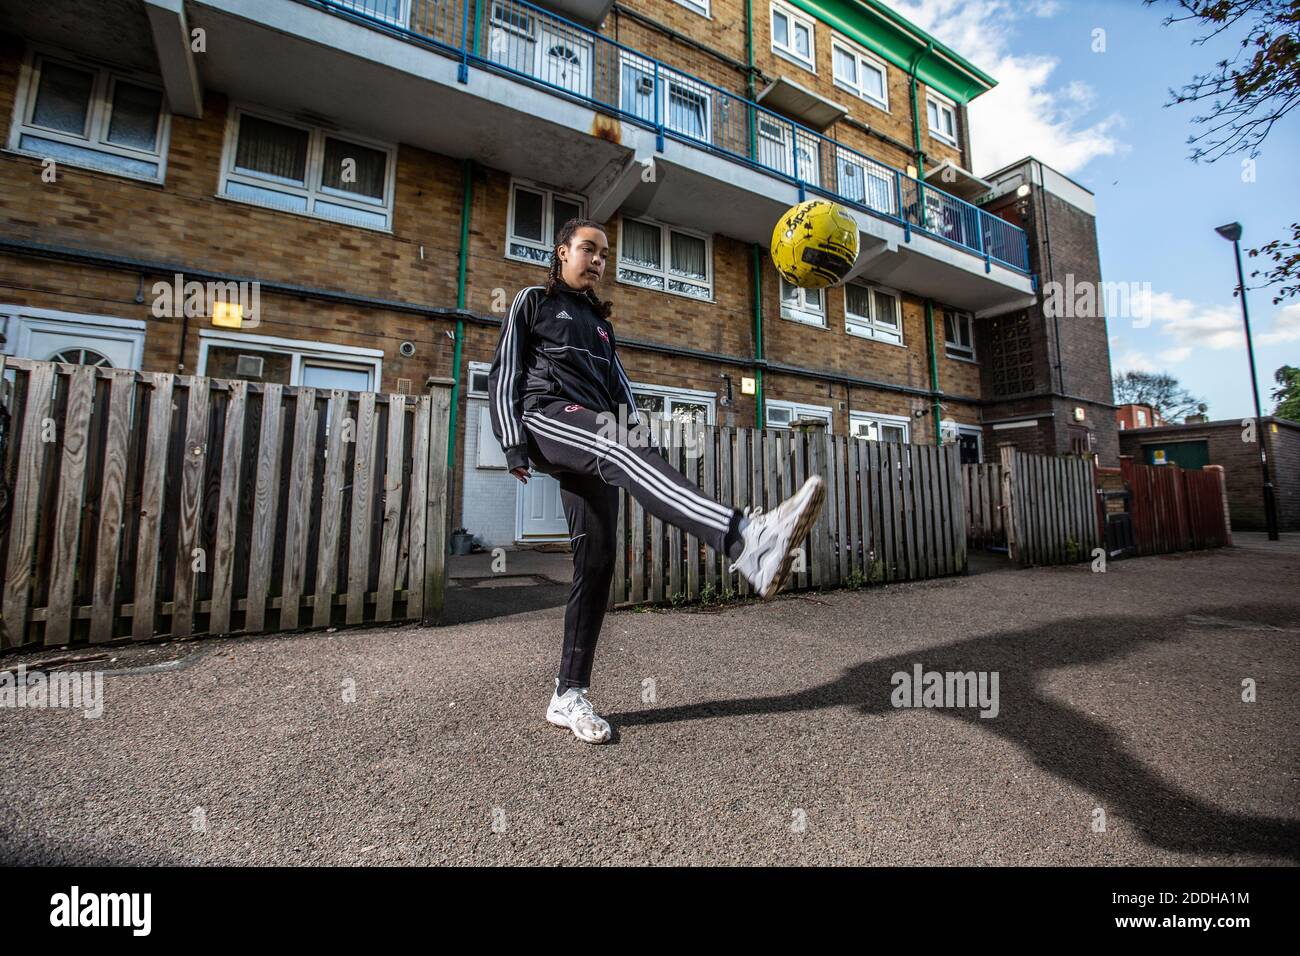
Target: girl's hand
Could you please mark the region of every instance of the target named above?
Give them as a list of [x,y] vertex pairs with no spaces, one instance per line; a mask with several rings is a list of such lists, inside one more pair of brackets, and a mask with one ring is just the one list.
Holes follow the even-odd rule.
[[528,469],[523,467],[512,469],[511,474],[515,476],[518,480],[526,484],[528,481],[528,477],[530,473]]

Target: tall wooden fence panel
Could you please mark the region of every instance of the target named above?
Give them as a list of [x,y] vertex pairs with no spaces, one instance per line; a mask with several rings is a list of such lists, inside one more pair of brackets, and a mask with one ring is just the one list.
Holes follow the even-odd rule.
[[1212,469],[1186,471],[1173,463],[1157,466],[1139,464],[1123,457],[1121,467],[1131,495],[1130,511],[1137,553],[1145,555],[1224,546],[1228,541],[1228,529],[1225,517],[1223,484],[1220,475]]
[[440,388],[418,398],[85,367],[10,359],[7,418],[1,462],[7,499],[0,511],[3,647],[242,633],[408,620],[436,622],[441,613],[445,572],[448,389]]
[[[826,503],[808,536],[785,589],[839,587],[854,581],[898,581],[965,572],[967,549],[966,519],[958,447],[875,442],[829,434],[820,426],[773,429],[708,425],[690,426],[679,423],[660,423],[659,452],[708,495],[731,507],[772,510],[816,473],[826,482]],[[695,599],[729,590],[743,597],[751,590],[739,573],[728,573],[729,560],[702,541],[665,525],[625,491],[621,500],[618,535],[625,546],[617,550],[610,606]]]
[[1020,453],[1010,446],[1001,448],[1001,467],[1004,499],[1007,503],[1006,530],[1010,557],[1025,566],[1059,564],[1086,559],[1102,543],[1097,519],[1091,457],[1081,456],[1049,456]]
[[1005,511],[1001,466],[999,462],[965,464],[961,466],[966,513],[968,541],[971,547],[1006,546]]

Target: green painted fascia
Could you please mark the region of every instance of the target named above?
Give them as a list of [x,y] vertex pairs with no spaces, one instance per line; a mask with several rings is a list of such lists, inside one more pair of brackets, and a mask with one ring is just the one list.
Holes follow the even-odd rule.
[[792,4],[831,26],[900,69],[908,72],[913,55],[931,42],[935,54],[925,58],[916,73],[921,81],[961,104],[965,104],[997,85],[996,80],[878,0],[787,0]]

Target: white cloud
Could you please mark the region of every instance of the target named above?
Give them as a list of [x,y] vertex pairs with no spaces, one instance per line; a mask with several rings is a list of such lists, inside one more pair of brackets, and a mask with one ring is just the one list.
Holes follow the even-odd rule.
[[1256,341],[1262,345],[1271,345],[1300,340],[1300,303],[1294,303],[1281,309],[1274,319],[1270,331],[1256,336]]
[[1059,63],[1055,57],[1010,51],[1015,23],[1026,13],[1039,17],[1053,16],[1060,7],[1054,0],[1031,0],[1027,5],[1014,5],[1007,0],[898,0],[894,5],[899,13],[934,35],[999,81],[996,87],[970,103],[972,160],[975,174],[995,169],[1031,154],[1069,175],[1099,156],[1112,155],[1128,149],[1115,135],[1124,120],[1118,112],[1087,122],[1095,95],[1087,83],[1075,80],[1053,86],[1050,80]]
[[[1244,343],[1239,307],[1235,304],[1205,306],[1167,292],[1152,292],[1148,301],[1151,321],[1161,334],[1173,338],[1176,344],[1171,350],[1185,349],[1212,349],[1217,350],[1242,347]],[[1135,311],[1142,314],[1140,303]],[[1145,295],[1139,293],[1140,299],[1146,299]]]
[[1120,356],[1114,361],[1113,366],[1117,377],[1126,371],[1137,371],[1153,373],[1161,370],[1142,352],[1135,350],[1129,350]]
[[1183,362],[1191,355],[1193,350],[1190,346],[1182,346],[1164,350],[1160,352],[1158,357],[1164,362],[1175,364]]

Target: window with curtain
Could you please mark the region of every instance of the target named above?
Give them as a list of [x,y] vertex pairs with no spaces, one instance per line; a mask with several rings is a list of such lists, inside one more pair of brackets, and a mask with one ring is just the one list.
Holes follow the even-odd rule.
[[376,202],[383,202],[388,155],[379,150],[326,136],[325,141],[325,151],[322,184],[325,188],[333,189]]
[[23,68],[26,76],[25,101],[18,104],[18,117],[11,127],[8,149],[81,167],[162,182],[168,119],[160,89],[105,68],[33,54]]
[[506,257],[549,266],[553,246],[558,232],[569,219],[584,217],[584,206],[578,198],[563,195],[540,186],[516,183],[512,185]]
[[782,276],[779,280],[781,307],[780,313],[782,318],[824,327],[826,323],[825,310],[825,298],[823,290],[815,288],[803,288],[790,284]]
[[796,13],[794,9],[773,3],[771,10],[771,41],[773,51],[792,59],[808,70],[815,72],[814,39],[814,28],[812,20]]
[[392,212],[391,186],[395,167],[396,148],[379,144],[365,144],[326,130],[235,108],[233,118],[231,157],[223,164],[223,196],[291,212],[304,213],[364,227],[390,229]]
[[648,221],[624,218],[621,225],[617,275],[619,281],[704,300],[712,300],[711,242],[707,238]]
[[899,313],[899,298],[894,292],[855,282],[845,285],[846,332],[902,345],[902,337]]
[[932,93],[927,93],[927,112],[928,124],[931,134],[951,145],[956,145],[956,130],[955,107],[950,101],[942,100]]
[[883,62],[837,36],[832,42],[833,76],[835,85],[848,91],[888,112],[887,76],[886,67]]

